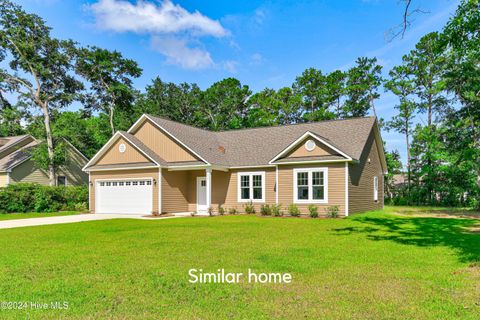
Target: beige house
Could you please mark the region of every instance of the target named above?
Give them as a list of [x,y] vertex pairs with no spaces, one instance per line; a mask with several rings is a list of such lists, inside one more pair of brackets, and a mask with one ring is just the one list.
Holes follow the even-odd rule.
[[89,175],[91,211],[97,213],[147,214],[154,213],[206,213],[211,206],[215,212],[220,204],[224,209],[235,208],[241,213],[245,204],[251,202],[256,206],[257,212],[261,204],[280,204],[285,208],[294,202],[305,215],[310,204],[318,205],[320,214],[325,214],[325,209],[337,205],[341,216],[383,207],[383,177],[386,167],[382,141],[376,119],[372,117],[219,132],[208,131],[150,115],[144,115],[126,132],[118,131],[97,154],[87,164],[84,169]]
[[[22,135],[20,136],[4,137],[0,138],[0,187],[4,187],[10,184],[18,183],[22,182],[37,183],[45,185],[49,185],[48,172],[37,167],[31,157],[31,150],[40,143],[30,135]],[[57,170],[57,185],[80,185],[88,183],[88,175],[81,170],[89,160],[67,141],[68,163]]]

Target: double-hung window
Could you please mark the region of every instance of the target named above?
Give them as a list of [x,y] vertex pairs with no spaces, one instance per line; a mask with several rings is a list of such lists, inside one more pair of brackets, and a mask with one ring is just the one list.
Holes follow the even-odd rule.
[[238,172],[238,202],[250,202],[248,201],[257,202],[265,202],[265,172]]
[[305,169],[294,169],[294,203],[328,203],[328,168],[311,168]]

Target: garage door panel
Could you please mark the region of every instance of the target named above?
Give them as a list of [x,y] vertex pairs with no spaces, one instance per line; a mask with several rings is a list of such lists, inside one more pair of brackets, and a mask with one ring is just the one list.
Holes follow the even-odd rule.
[[131,180],[97,181],[96,190],[96,212],[101,213],[139,214],[149,214],[152,212],[153,198],[153,188],[151,179],[133,179]]

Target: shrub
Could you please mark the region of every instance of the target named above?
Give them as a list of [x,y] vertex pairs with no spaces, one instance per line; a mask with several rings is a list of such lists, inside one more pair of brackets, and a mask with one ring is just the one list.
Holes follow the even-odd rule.
[[271,205],[266,204],[265,205],[261,205],[260,212],[262,216],[271,216],[272,214],[272,210],[270,206]]
[[325,209],[327,217],[334,218],[336,218],[338,215],[339,211],[339,207],[337,206],[330,206],[326,208]]
[[245,213],[250,214],[254,214],[256,213],[253,203],[251,201],[244,205],[244,207]]
[[224,215],[225,211],[225,209],[220,205],[219,205],[217,210],[218,210],[219,215]]
[[231,207],[233,208],[230,208],[228,212],[230,212],[228,213],[234,215],[238,213],[237,209],[235,207]]
[[281,209],[281,204],[274,204],[276,205],[272,205],[271,208],[273,216],[283,216],[283,211]]
[[43,186],[38,184],[28,183],[21,183],[9,185],[4,188],[0,188],[0,212],[8,213],[15,212],[29,212],[33,211],[40,212],[52,212],[62,210],[73,210],[84,211],[88,210],[88,187],[84,186],[74,187],[56,186]]
[[310,217],[313,218],[318,218],[318,207],[316,205],[310,204],[308,207]]
[[300,211],[297,205],[293,204],[290,204],[288,207],[288,212],[291,216],[298,217],[300,215]]

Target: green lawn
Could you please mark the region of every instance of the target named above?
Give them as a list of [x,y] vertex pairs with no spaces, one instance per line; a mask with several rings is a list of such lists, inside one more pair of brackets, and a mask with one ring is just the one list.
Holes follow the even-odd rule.
[[35,212],[25,213],[14,213],[0,214],[0,221],[5,220],[19,219],[34,218],[45,217],[58,216],[62,216],[79,214],[79,212],[73,211],[61,211],[63,212],[45,213],[39,213]]
[[[68,310],[0,311],[0,318],[29,318],[152,319],[451,319],[480,319],[480,245],[479,220],[404,216],[379,211],[343,219],[264,218],[244,215],[207,218],[184,218],[146,221],[125,219],[25,228],[0,230],[0,301],[69,302]],[[191,267],[213,272],[220,267],[232,272],[247,272],[249,267],[257,272],[290,272],[293,276],[293,284],[189,284],[187,272]]]

